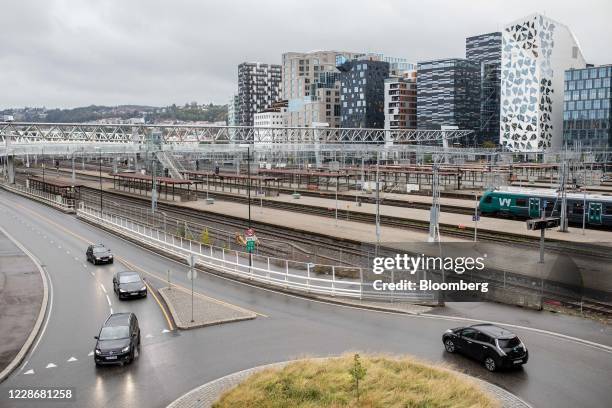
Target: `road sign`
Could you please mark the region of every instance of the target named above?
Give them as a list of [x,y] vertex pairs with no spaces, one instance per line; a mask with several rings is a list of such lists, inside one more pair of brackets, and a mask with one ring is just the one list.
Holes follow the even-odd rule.
[[194,269],[190,269],[188,272],[187,276],[188,280],[193,280],[197,279],[197,270]]
[[560,217],[548,217],[543,219],[533,219],[527,220],[527,230],[539,230],[552,228],[560,226]]
[[472,221],[479,221],[480,219],[480,215],[473,215],[472,217]]
[[189,255],[187,258],[187,262],[190,267],[194,267],[195,266],[196,258],[194,255]]
[[246,246],[247,252],[252,253],[250,252],[254,252],[255,246],[255,240],[247,240]]

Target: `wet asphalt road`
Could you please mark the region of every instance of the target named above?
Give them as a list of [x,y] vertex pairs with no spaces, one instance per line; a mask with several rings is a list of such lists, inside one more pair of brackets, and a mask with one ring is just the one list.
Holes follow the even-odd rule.
[[[607,407],[612,396],[612,353],[594,347],[523,329],[513,329],[523,340],[530,350],[530,361],[524,368],[490,374],[477,363],[444,352],[440,338],[442,331],[465,323],[441,319],[391,314],[337,306],[263,290],[199,272],[195,287],[197,291],[261,314],[254,320],[180,332],[172,331],[154,298],[119,302],[112,291],[112,274],[125,266],[116,261],[114,265],[94,266],[85,262],[86,241],[106,243],[116,255],[138,266],[149,283],[157,287],[165,285],[167,270],[172,270],[172,281],[187,286],[186,268],[50,208],[4,192],[0,192],[0,223],[44,264],[52,282],[53,300],[47,326],[37,346],[27,357],[27,363],[0,385],[0,407],[49,407],[49,402],[15,401],[7,399],[9,389],[28,387],[72,387],[76,394],[76,400],[57,406],[92,407],[164,407],[179,396],[197,386],[232,372],[263,364],[306,356],[323,356],[355,351],[411,354],[435,362],[442,362],[496,384],[518,395],[536,407]],[[141,354],[132,366],[96,369],[91,356],[96,333],[112,307],[113,311],[134,311],[138,316],[143,336]],[[503,307],[494,311],[498,321],[516,322],[517,308]],[[45,368],[51,363],[57,366]]]

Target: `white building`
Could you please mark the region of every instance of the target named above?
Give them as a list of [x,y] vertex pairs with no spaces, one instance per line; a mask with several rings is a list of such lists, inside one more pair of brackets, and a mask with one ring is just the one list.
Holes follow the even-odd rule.
[[233,94],[228,103],[228,113],[227,126],[238,126],[239,101],[238,94]]
[[254,127],[263,127],[272,128],[283,127],[284,117],[284,113],[275,111],[267,111],[263,112],[257,113],[254,116]]
[[539,14],[533,14],[509,24],[504,28],[502,38],[501,95],[500,108],[500,144],[510,150],[528,152],[560,147],[563,139],[563,117],[564,71],[571,68],[584,68],[586,64],[577,41],[568,27]]

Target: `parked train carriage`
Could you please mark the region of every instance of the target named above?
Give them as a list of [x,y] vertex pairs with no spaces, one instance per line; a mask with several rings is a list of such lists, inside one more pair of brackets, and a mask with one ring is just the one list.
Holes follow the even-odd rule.
[[[545,216],[560,216],[561,203],[555,190],[550,190],[515,189],[517,190],[494,190],[485,192],[480,201],[479,206],[481,214],[492,214],[512,218],[528,219],[541,217],[543,211]],[[605,226],[612,227],[612,197],[600,195],[586,194],[586,211],[585,223],[590,226]],[[584,215],[585,199],[583,194],[577,193],[567,193],[567,214],[569,223],[582,224]]]

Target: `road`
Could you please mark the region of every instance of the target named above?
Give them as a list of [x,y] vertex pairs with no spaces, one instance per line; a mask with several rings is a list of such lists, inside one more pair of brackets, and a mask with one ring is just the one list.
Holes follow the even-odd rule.
[[[530,349],[530,362],[522,369],[490,374],[478,364],[460,356],[444,353],[440,337],[445,329],[465,324],[450,318],[421,317],[373,311],[333,305],[256,288],[202,272],[195,284],[196,291],[259,313],[258,319],[188,331],[173,331],[154,298],[119,302],[112,292],[112,273],[127,267],[116,261],[115,265],[95,266],[85,263],[84,252],[88,242],[103,242],[112,249],[118,258],[134,264],[152,286],[164,286],[167,270],[172,270],[172,282],[187,286],[186,267],[116,237],[53,209],[3,191],[0,195],[0,222],[7,231],[26,246],[44,265],[52,284],[52,305],[46,326],[25,364],[0,385],[0,407],[47,406],[44,402],[8,401],[8,389],[28,387],[74,387],[77,399],[66,406],[83,407],[164,407],[179,396],[197,386],[230,373],[258,365],[306,356],[324,356],[356,351],[411,354],[435,362],[443,362],[509,390],[537,407],[607,407],[612,396],[612,353],[602,349],[525,329],[513,328]],[[137,314],[143,335],[141,353],[132,366],[96,369],[91,356],[95,336],[111,308],[115,311],[132,311]],[[516,308],[505,308],[508,321],[513,321]],[[498,309],[495,315],[499,321],[505,317]]]

